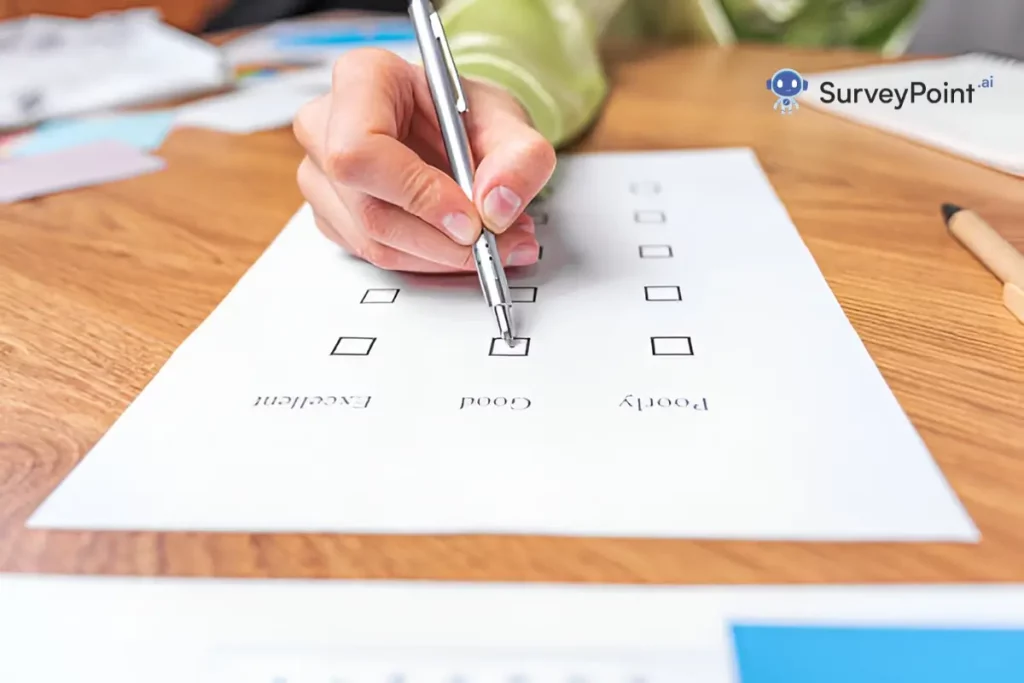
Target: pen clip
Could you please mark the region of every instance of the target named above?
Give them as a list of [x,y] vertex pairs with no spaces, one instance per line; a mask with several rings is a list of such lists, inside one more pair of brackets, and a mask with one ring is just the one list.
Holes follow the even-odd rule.
[[449,77],[456,96],[456,108],[458,112],[465,113],[468,109],[467,101],[463,91],[461,83],[446,37],[439,15],[434,11],[430,16],[430,23],[437,41],[438,41]]

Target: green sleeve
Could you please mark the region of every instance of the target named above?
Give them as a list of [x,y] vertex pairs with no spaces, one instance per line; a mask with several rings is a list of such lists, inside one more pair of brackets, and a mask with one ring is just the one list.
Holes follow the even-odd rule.
[[620,0],[450,0],[441,6],[439,11],[456,65],[461,75],[499,85],[514,95],[526,110],[537,130],[557,147],[575,138],[585,130],[597,116],[607,93],[608,85],[598,52],[601,23]]
[[800,0],[781,3],[770,12],[767,8],[772,6],[760,0],[718,0],[734,29],[738,42],[771,42],[797,46],[818,47],[846,46],[878,51],[888,55],[897,55],[903,52],[913,35],[925,0]]

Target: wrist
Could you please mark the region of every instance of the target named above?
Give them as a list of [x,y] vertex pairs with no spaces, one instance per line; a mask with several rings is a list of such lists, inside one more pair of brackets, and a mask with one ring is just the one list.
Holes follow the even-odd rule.
[[461,76],[491,90],[503,98],[522,119],[552,143],[562,136],[562,121],[558,114],[555,102],[547,92],[532,76],[529,71],[515,63],[481,53],[466,52],[455,56],[457,67]]
[[473,88],[485,93],[511,115],[536,129],[532,116],[523,101],[517,96],[515,92],[502,83],[475,76],[465,76],[463,80],[472,84]]

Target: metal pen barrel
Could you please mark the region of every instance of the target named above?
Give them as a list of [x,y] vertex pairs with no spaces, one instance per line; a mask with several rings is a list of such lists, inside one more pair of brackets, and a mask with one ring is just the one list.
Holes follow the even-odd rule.
[[[471,201],[473,197],[473,162],[462,114],[468,111],[468,104],[444,35],[443,27],[429,0],[410,0],[410,14],[416,29],[417,37],[444,144],[454,178]],[[473,247],[473,255],[486,303],[494,312],[501,337],[510,346],[514,344],[514,335],[510,292],[494,234],[485,228]]]

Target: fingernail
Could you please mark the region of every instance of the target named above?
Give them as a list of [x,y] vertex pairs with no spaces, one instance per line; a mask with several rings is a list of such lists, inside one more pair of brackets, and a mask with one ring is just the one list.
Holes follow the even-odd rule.
[[456,241],[462,244],[470,244],[474,241],[476,234],[476,230],[470,218],[465,213],[453,213],[445,216],[442,221],[443,226],[447,233]]
[[516,247],[509,255],[507,265],[514,266],[523,266],[532,264],[537,261],[538,251],[538,246],[534,243],[526,243]]
[[522,202],[516,194],[508,188],[503,186],[498,186],[490,191],[485,198],[483,205],[484,212],[492,227],[501,230],[507,228],[518,215]]

